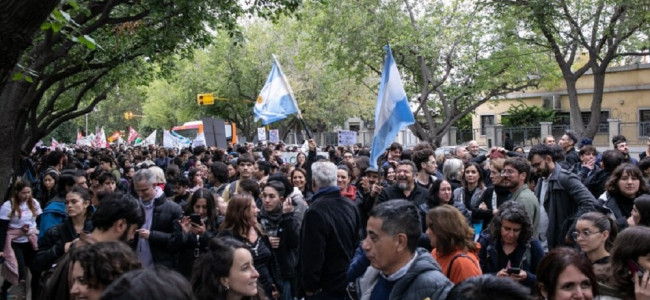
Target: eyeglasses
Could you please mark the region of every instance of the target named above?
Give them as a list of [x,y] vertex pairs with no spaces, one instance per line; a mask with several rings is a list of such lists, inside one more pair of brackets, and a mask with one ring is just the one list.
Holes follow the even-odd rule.
[[512,174],[516,174],[517,172],[516,170],[506,169],[505,169],[501,171],[501,175],[504,176],[508,176]]
[[591,235],[603,232],[601,231],[595,232],[585,231],[583,232],[572,232],[571,235],[574,241],[577,241],[578,237],[583,237],[581,238],[586,239],[589,238]]

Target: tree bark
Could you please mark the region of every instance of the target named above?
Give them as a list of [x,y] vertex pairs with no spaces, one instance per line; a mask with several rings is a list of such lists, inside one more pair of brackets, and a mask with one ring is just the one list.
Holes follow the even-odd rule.
[[31,45],[33,37],[42,24],[60,1],[61,0],[6,0],[0,2],[0,37],[0,72],[0,90],[3,88],[7,81],[11,79],[11,75],[21,54]]

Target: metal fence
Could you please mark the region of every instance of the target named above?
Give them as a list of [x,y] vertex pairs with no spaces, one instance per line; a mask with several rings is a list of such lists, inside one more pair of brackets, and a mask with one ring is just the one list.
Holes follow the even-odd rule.
[[515,146],[527,147],[531,147],[541,142],[541,129],[538,125],[538,127],[503,127],[503,141],[505,141],[505,134],[508,133],[513,141]]
[[[502,127],[502,141],[505,141],[505,134],[509,133],[511,138],[516,146],[521,146],[528,148],[540,143],[542,138],[540,127]],[[638,146],[645,146],[647,141],[650,136],[650,122],[627,122],[623,123],[619,123],[618,132],[626,137],[629,145]],[[456,130],[456,144],[459,145],[466,143],[472,140],[476,140],[482,145],[487,145],[487,136],[481,134],[481,129],[476,129]],[[311,134],[319,145],[338,145],[338,132],[315,132]],[[599,147],[610,147],[611,143],[608,131],[604,131],[602,124],[600,129],[593,140],[593,145]],[[306,134],[290,131],[283,140],[286,144],[300,144],[307,138]],[[366,130],[357,133],[357,143],[361,143],[366,146],[371,145],[374,132]],[[570,125],[551,125],[551,133],[558,141],[565,132],[571,130]],[[414,136],[402,134],[395,140],[405,145],[413,145],[417,142]],[[280,137],[284,136],[284,132],[281,130]],[[583,138],[578,137],[580,141]]]
[[481,129],[466,129],[462,130],[457,130],[456,133],[456,144],[459,145],[466,143],[472,140],[479,140],[481,135]]
[[628,144],[636,144],[641,145],[645,144],[648,139],[650,135],[650,122],[628,122],[624,123],[619,123],[619,134],[624,135],[626,138]]

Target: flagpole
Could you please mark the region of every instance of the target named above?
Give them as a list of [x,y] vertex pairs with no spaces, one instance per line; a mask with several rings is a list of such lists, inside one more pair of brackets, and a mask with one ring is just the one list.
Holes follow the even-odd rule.
[[297,101],[295,97],[292,89],[282,69],[281,65],[278,60],[275,54],[272,54],[274,60],[280,71],[280,73],[285,84],[289,91],[290,96],[293,103],[297,111],[297,116],[304,128],[306,132],[309,139],[312,139],[312,135],[303,118],[299,107]]

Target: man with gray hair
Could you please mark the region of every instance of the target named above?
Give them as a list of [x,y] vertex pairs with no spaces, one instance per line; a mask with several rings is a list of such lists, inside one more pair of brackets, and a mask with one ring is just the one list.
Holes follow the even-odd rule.
[[362,247],[371,265],[362,277],[357,279],[357,290],[359,299],[446,299],[447,294],[453,285],[442,272],[441,268],[426,249],[417,247],[419,238],[422,233],[418,208],[410,201],[399,199],[378,204],[371,211],[367,226],[367,237],[363,240]]
[[330,162],[320,161],[312,164],[312,186],[315,193],[309,208],[304,215],[301,232],[300,269],[301,287],[304,291],[307,299],[345,299],[347,282],[346,273],[355,249],[359,243],[358,236],[360,218],[355,206],[348,198],[342,196],[340,190],[337,186],[337,166]]
[[406,199],[418,205],[425,203],[428,195],[428,190],[425,188],[415,183],[415,180],[417,172],[417,168],[413,162],[409,160],[401,160],[398,164],[395,170],[396,176],[395,184],[389,187],[384,188],[378,197],[376,203],[380,203],[395,199]]
[[134,188],[143,207],[145,212],[145,224],[137,231],[136,248],[136,252],[140,261],[144,267],[149,267],[155,264],[159,264],[171,269],[176,269],[176,260],[177,250],[180,246],[179,237],[180,230],[176,230],[179,225],[179,221],[182,216],[182,210],[176,203],[167,200],[162,189],[156,186],[157,179],[155,173],[148,169],[140,169],[133,177]]

